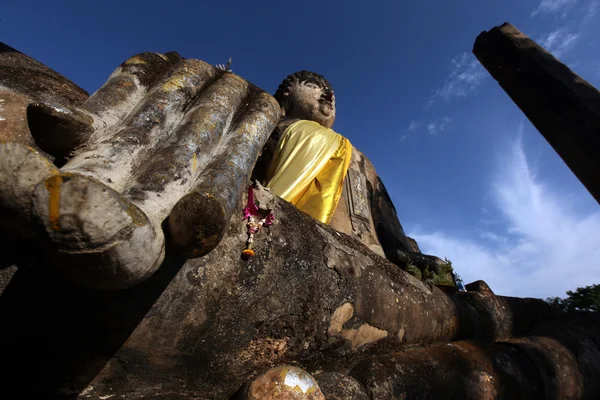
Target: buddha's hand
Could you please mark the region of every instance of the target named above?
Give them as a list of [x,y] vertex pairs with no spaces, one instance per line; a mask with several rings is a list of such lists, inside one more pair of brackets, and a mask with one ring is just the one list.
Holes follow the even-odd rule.
[[[180,58],[172,54],[143,53],[129,59],[114,72],[103,86],[77,109],[54,104],[34,104],[28,109],[29,126],[40,148],[58,159],[65,157],[69,159],[58,171],[46,162],[47,170],[36,175],[46,175],[44,181],[36,185],[32,195],[32,218],[50,257],[59,269],[74,279],[88,286],[111,289],[129,287],[149,277],[160,265],[164,257],[165,242],[161,225],[169,216],[167,224],[174,248],[185,256],[198,257],[212,250],[221,240],[260,150],[277,123],[279,106],[271,96],[234,74],[218,70],[203,61]],[[42,165],[41,156],[33,150],[21,149],[31,163]]]

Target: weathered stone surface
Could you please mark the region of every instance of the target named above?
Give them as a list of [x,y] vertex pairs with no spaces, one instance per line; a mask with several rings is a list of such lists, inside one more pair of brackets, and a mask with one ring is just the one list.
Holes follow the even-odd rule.
[[531,332],[532,336],[491,344],[464,341],[383,356],[377,356],[362,362],[352,370],[351,375],[364,384],[373,399],[536,399],[596,399],[600,394],[598,379],[600,372],[600,316],[596,314],[570,316],[542,326]]
[[[34,231],[49,257],[64,273],[82,284],[101,289],[117,289],[134,285],[150,276],[163,260],[165,247],[162,226],[164,221],[176,250],[197,258],[213,249],[222,238],[261,149],[276,125],[280,109],[273,97],[232,73],[220,71],[202,61],[152,53],[143,53],[129,59],[116,70],[102,87],[82,104],[74,105],[58,96],[39,96],[37,102],[28,106],[28,122],[37,144],[50,154],[61,169],[52,173],[42,168],[33,173],[23,165],[48,165],[46,155],[23,147],[0,164],[0,175],[6,178],[7,189],[0,193],[0,209],[6,210],[11,220],[2,227],[30,237]],[[16,154],[28,154],[27,163],[20,162]]]
[[370,398],[381,400],[410,399],[470,399],[477,400],[498,398],[498,380],[491,357],[490,345],[478,346],[469,342],[456,342],[441,346],[404,352],[375,358],[362,362],[352,370],[351,374],[366,386]]
[[339,231],[347,234],[356,238],[376,253],[384,256],[384,252],[377,236],[371,210],[371,192],[369,189],[370,182],[366,181],[372,176],[366,176],[366,167],[370,166],[369,172],[376,173],[369,162],[360,151],[353,147],[351,162],[344,183],[342,194],[329,226]]
[[37,149],[14,142],[0,142],[0,232],[8,235],[26,238],[36,237],[33,220],[33,194],[38,183],[51,176],[58,174],[58,169],[44,156]]
[[534,327],[546,321],[551,320],[561,315],[561,313],[539,299],[496,296],[491,292],[481,292],[470,291],[463,293],[458,293],[452,298],[461,299],[456,304],[461,323],[459,337],[463,339],[476,338],[492,342],[509,339],[514,336],[526,334]]
[[[349,237],[315,221],[283,200],[275,201],[276,224],[256,234],[256,256],[246,263],[239,257],[247,236],[241,213],[233,216],[228,233],[216,249],[204,257],[186,261],[169,252],[161,268],[145,283],[127,290],[106,292],[83,288],[62,277],[37,253],[32,260],[20,265],[0,297],[1,343],[10,343],[0,362],[10,370],[5,391],[19,390],[45,396],[80,392],[90,385],[95,389],[83,398],[97,399],[109,395],[122,395],[137,398],[158,393],[177,393],[204,398],[227,398],[258,372],[275,365],[296,363],[309,371],[348,368],[366,356],[399,351],[407,346],[442,343],[472,334],[477,338],[498,337],[484,329],[474,329],[497,317],[485,315],[486,307],[474,308],[461,292],[450,297],[437,288],[422,283]],[[511,322],[512,307],[504,307],[502,321],[508,321],[513,332],[527,331],[535,321],[529,318]],[[528,305],[517,300],[514,306],[525,312]],[[534,310],[543,318],[549,319],[554,315]],[[39,385],[27,385],[25,381],[36,381]],[[504,297],[501,304],[511,304]]]
[[33,102],[40,101],[55,102],[72,105],[78,104],[86,100],[88,96],[86,92],[61,75],[24,54],[0,42],[0,141],[16,142],[31,146],[35,145],[34,141],[30,134],[27,118],[27,106]]
[[343,192],[330,224],[333,228],[356,238],[376,253],[385,256],[394,262],[393,254],[397,251],[410,251],[412,247],[404,232],[393,204],[383,184],[371,162],[357,149],[353,147],[353,154]]
[[313,374],[314,377],[317,381],[324,395],[327,400],[370,400],[363,385],[351,376],[337,372],[326,372],[320,371]]
[[600,397],[600,313],[575,313],[544,324],[538,324],[529,334],[532,339],[527,340],[515,339],[509,340],[525,353],[533,359],[544,381],[544,388],[548,397],[555,398],[575,398],[594,399]]
[[0,88],[0,141],[7,142],[13,142],[22,143],[31,146],[35,146],[35,142],[31,136],[28,126],[27,119],[26,110],[31,101],[28,97],[20,93]]
[[86,100],[88,96],[86,92],[66,78],[46,66],[3,43],[0,43],[0,85],[15,92],[23,94],[30,98],[42,101],[59,101],[73,106]]
[[266,142],[278,119],[278,107],[271,96],[252,86],[248,91],[244,106],[233,122],[230,134],[224,139],[189,194],[181,198],[173,208],[169,218],[169,229],[172,241],[177,248],[191,257],[199,257],[214,249],[225,233],[230,219],[238,203],[258,156],[258,152]]
[[482,64],[535,126],[598,202],[600,201],[600,92],[512,25],[506,23],[480,35],[475,42],[473,52]]
[[387,252],[386,255],[389,260],[401,268],[409,272],[423,281],[440,285],[444,285],[449,287],[455,289],[455,285],[451,273],[453,269],[451,265],[448,261],[441,260],[438,256],[426,255],[419,252],[407,252],[396,249]]
[[157,53],[142,53],[128,59],[113,72],[103,86],[77,107],[55,102],[44,102],[31,104],[28,110],[29,126],[38,146],[43,150],[59,159],[63,159],[69,156],[73,150],[85,144],[97,129],[108,130],[121,122],[140,102],[157,81],[167,72],[168,68],[180,61],[179,57],[169,58],[165,55]]
[[493,293],[492,289],[488,286],[486,282],[480,280],[467,284],[465,287],[467,291],[480,292],[478,293],[487,294],[493,294]]
[[412,238],[407,236],[406,238],[408,242],[409,248],[408,246],[408,251],[411,252],[417,253],[421,253],[421,251],[416,240]]

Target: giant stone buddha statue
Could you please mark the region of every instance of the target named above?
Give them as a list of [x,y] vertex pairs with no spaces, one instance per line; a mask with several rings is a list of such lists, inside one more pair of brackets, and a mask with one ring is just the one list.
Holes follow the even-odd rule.
[[439,262],[438,258],[421,255],[415,241],[405,235],[391,200],[373,165],[365,155],[350,144],[349,140],[331,129],[336,118],[336,101],[332,85],[322,76],[314,72],[300,71],[288,76],[279,86],[274,96],[281,107],[282,118],[266,146],[254,174],[276,193],[316,219],[340,231],[356,238],[373,251],[388,258],[399,265],[429,263],[433,269]]
[[[236,394],[265,399],[291,391],[305,399],[351,399],[411,397],[483,397],[500,392],[504,398],[547,398],[598,398],[598,363],[588,354],[598,354],[598,316],[549,324],[558,313],[542,300],[497,296],[482,281],[467,285],[468,293],[452,293],[419,281],[373,252],[383,252],[395,262],[435,259],[416,252],[402,231],[394,209],[370,162],[334,130],[335,100],[331,86],[320,76],[306,72],[289,76],[274,98],[239,76],[194,59],[182,59],[175,54],[143,53],[126,60],[91,97],[61,75],[19,52],[0,43],[0,336],[3,376],[0,398],[83,399],[236,399]],[[243,261],[238,253],[247,236],[239,215],[252,171],[278,193],[277,171],[286,176],[295,171],[279,162],[293,133],[320,144],[321,159],[337,161],[325,191],[334,196],[321,199],[316,182],[328,168],[314,168],[307,204],[327,204],[327,213],[313,216],[331,224],[326,227],[267,191],[257,190],[271,203],[278,220],[258,240],[256,257]],[[548,360],[539,369],[531,367],[541,359]],[[298,201],[295,207],[313,212]],[[260,164],[255,163],[266,143]]]

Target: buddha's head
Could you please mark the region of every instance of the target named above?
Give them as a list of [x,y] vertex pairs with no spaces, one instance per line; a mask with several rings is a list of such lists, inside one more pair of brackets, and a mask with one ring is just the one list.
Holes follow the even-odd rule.
[[281,83],[274,96],[281,106],[285,116],[314,121],[325,127],[331,128],[335,120],[336,113],[335,98],[333,90],[327,80],[319,74],[303,70],[290,75]]

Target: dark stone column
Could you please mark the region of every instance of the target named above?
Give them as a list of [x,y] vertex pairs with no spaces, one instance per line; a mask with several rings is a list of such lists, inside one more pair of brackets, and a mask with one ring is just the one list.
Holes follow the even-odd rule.
[[487,32],[482,32],[476,40],[473,51],[477,58],[546,139],[597,201],[600,202],[600,92],[508,22]]

